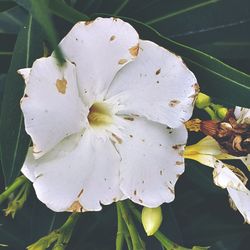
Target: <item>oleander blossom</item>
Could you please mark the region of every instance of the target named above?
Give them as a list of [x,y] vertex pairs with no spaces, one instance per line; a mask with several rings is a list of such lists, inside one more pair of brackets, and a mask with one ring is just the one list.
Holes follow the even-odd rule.
[[54,211],[101,211],[101,204],[106,205],[116,201],[129,198],[134,202],[149,207],[156,207],[165,202],[171,202],[174,198],[174,187],[177,180],[184,170],[183,150],[187,140],[187,132],[183,123],[191,117],[195,98],[199,88],[195,77],[178,56],[150,41],[140,40],[137,33],[131,25],[119,19],[111,18],[98,18],[91,22],[78,22],[59,44],[67,61],[60,68],[53,54],[49,57],[37,59],[31,68],[21,69],[19,71],[26,83],[25,93],[21,101],[21,108],[23,112],[26,132],[32,137],[33,147],[29,149],[22,171],[33,183],[38,198]]

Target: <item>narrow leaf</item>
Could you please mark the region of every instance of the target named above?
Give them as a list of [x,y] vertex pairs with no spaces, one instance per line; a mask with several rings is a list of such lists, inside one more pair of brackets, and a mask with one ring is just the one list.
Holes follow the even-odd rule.
[[0,33],[17,34],[19,31],[22,25],[26,19],[27,18],[27,14],[23,9],[18,6],[7,10],[0,13]]
[[58,41],[55,29],[51,20],[51,18],[49,14],[48,5],[46,1],[44,1],[30,0],[31,6],[31,12],[33,16],[39,23],[42,27],[48,38],[48,39],[52,46],[55,51],[55,54],[60,64],[63,64],[65,60],[64,61],[63,55],[60,49],[57,45],[58,45]]
[[22,166],[29,144],[29,139],[24,130],[23,119],[19,105],[20,99],[23,94],[24,84],[22,79],[16,72],[18,69],[23,68],[30,67],[34,59],[42,55],[42,32],[39,25],[35,22],[31,16],[30,16],[27,21],[26,25],[21,30],[17,39],[12,59],[10,68],[7,75],[2,104],[2,110],[0,120],[0,138],[1,158],[4,176],[6,185],[9,185],[18,175]]

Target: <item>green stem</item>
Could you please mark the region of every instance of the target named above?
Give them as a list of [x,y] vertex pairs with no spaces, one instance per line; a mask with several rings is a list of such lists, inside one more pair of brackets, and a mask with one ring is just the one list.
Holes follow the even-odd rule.
[[211,120],[218,120],[218,118],[215,112],[209,107],[205,107],[204,109],[208,114],[210,116]]
[[[123,219],[122,220],[122,215],[118,205],[117,204],[117,208],[120,218],[117,220],[120,220],[120,229],[117,230],[123,230],[121,231],[123,235],[123,236],[125,239],[127,246],[128,250],[133,250],[133,248],[131,238],[127,227]],[[118,227],[119,229],[119,226]]]
[[117,212],[117,220],[118,226],[117,230],[116,243],[116,250],[121,250],[123,249],[124,237],[124,229],[123,225],[124,226],[122,217],[121,212],[119,208],[118,204],[116,204]]
[[[189,249],[178,245],[170,240],[163,234],[158,230],[154,235],[155,238],[168,250],[189,250]],[[135,207],[132,202],[128,202],[127,204],[131,211],[134,215],[137,220],[141,223],[142,223],[141,218],[141,214]]]
[[117,206],[118,205],[122,215],[122,217],[127,226],[128,230],[132,240],[133,249],[139,250],[143,250],[145,249],[143,245],[143,243],[139,236],[136,228],[133,222],[133,220],[129,212],[126,207],[124,202],[117,202]]
[[53,250],[63,250],[67,247],[67,243],[68,243],[72,235],[75,225],[77,222],[79,218],[80,214],[78,213],[72,213],[68,218],[64,224],[58,229],[53,231],[49,234],[39,239],[39,240],[26,248],[29,250],[45,249],[49,248],[54,242],[56,242],[52,249]]
[[11,194],[18,188],[26,182],[29,180],[24,176],[23,175],[16,178],[16,180],[1,194],[0,195],[0,204],[2,204],[10,195]]

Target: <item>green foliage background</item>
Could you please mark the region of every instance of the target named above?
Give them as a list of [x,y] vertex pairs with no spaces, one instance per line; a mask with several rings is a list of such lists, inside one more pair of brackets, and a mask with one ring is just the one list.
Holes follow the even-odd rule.
[[[16,73],[17,69],[31,66],[34,60],[43,55],[44,44],[48,47],[50,52],[55,49],[58,42],[69,30],[76,21],[87,20],[99,16],[118,16],[129,22],[137,29],[141,38],[151,40],[165,47],[182,56],[184,60],[196,75],[202,91],[215,98],[217,102],[230,106],[237,105],[250,107],[250,0],[112,0],[18,0],[8,1],[0,0],[0,103],[1,107],[0,126],[0,157],[1,161],[0,178],[0,192],[18,176],[30,141],[24,130],[23,121],[19,106],[19,102],[24,88],[23,81]],[[161,230],[172,240],[187,247],[194,245],[212,246],[212,249],[240,250],[249,249],[250,239],[250,226],[243,223],[241,215],[229,208],[227,193],[213,185],[211,170],[192,161],[187,161],[185,174],[180,178],[176,187],[176,198],[174,202],[163,206],[164,220]],[[55,214],[38,201],[32,193],[24,209],[17,213],[15,220],[0,214],[0,243],[9,245],[3,249],[18,250],[23,249],[63,223],[68,214],[63,212]],[[72,250],[113,250],[115,245],[116,223],[116,208],[112,205],[104,208],[100,213],[86,213],[82,215],[73,235],[71,242],[67,249]],[[154,238],[147,238],[139,224],[138,229],[146,242],[147,249],[158,250],[164,249]],[[207,117],[201,112],[195,111],[194,116]],[[191,142],[198,141],[192,134]],[[59,60],[61,59],[60,51],[56,50]],[[250,177],[243,167],[245,173]]]

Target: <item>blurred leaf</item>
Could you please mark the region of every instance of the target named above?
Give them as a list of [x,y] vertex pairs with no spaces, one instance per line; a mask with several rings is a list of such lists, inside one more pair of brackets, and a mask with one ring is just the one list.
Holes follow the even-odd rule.
[[59,16],[68,21],[75,23],[79,21],[89,20],[89,17],[77,11],[73,8],[68,5],[62,0],[52,0],[54,1],[49,1],[49,5],[50,11],[54,14]]
[[6,75],[5,74],[1,74],[0,77],[0,113],[1,111],[2,97],[3,97],[4,85],[6,77]]
[[0,33],[12,33],[17,34],[19,31],[22,25],[26,19],[27,17],[27,13],[21,8],[17,6],[7,10],[0,13]]
[[48,6],[47,1],[44,1],[30,0],[31,4],[31,12],[33,16],[38,22],[41,26],[46,34],[50,43],[55,51],[55,54],[57,58],[59,63],[62,64],[64,63],[64,60],[62,52],[58,46],[58,43],[57,34],[55,30],[48,10]]
[[18,69],[23,68],[30,67],[34,59],[42,55],[42,33],[37,23],[30,17],[29,17],[26,25],[21,30],[18,36],[14,51],[13,57],[11,63],[11,65],[6,78],[5,89],[2,104],[2,110],[0,120],[0,141],[2,166],[5,179],[5,184],[8,185],[17,177],[22,166],[29,144],[29,139],[24,130],[23,120],[19,104],[20,99],[23,95],[24,83],[20,76],[16,72]]

